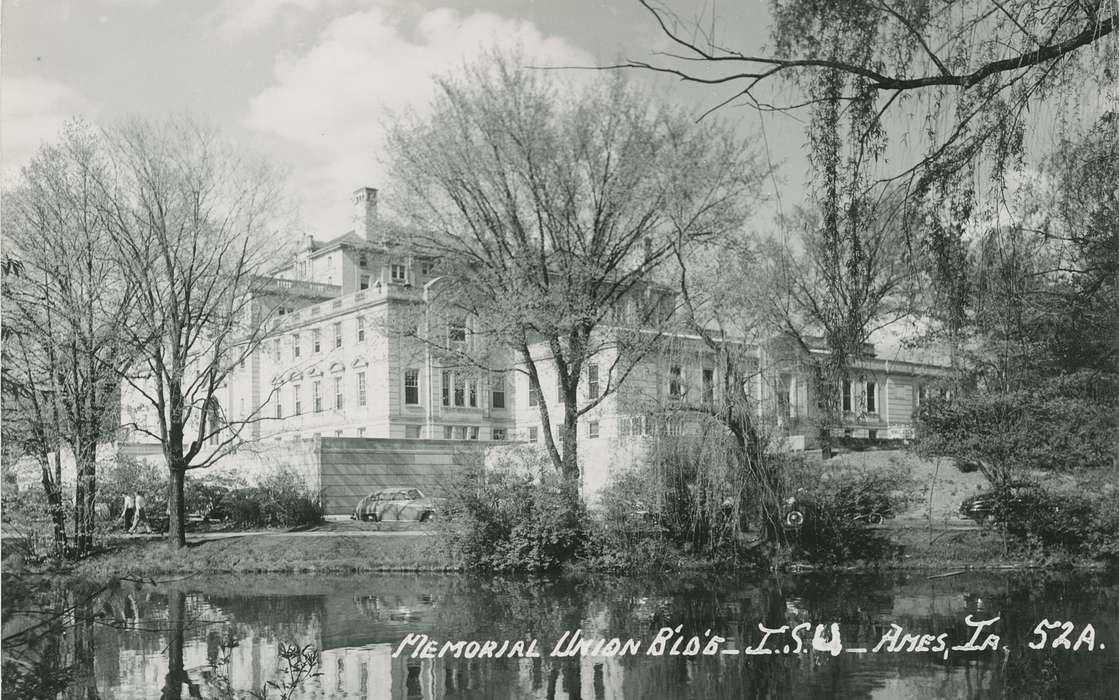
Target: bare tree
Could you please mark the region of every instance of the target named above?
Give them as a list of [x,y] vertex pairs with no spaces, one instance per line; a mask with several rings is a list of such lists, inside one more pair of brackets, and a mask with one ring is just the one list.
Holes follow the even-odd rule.
[[846,235],[837,238],[822,217],[799,211],[796,219],[803,248],[797,249],[787,242],[769,241],[761,247],[766,284],[765,309],[771,327],[788,340],[814,376],[817,432],[824,457],[831,456],[831,430],[839,424],[839,393],[852,361],[862,358],[872,333],[917,314],[922,277],[907,245],[907,227],[913,223],[901,196],[880,200],[872,211],[861,217],[859,229],[845,228]]
[[127,280],[137,291],[137,314],[124,330],[138,361],[124,377],[131,394],[139,397],[139,411],[128,427],[159,442],[169,471],[170,543],[185,545],[183,489],[186,471],[209,467],[238,447],[247,438],[246,428],[261,420],[270,396],[252,398],[243,413],[220,404],[221,392],[269,334],[272,306],[258,303],[260,295],[276,291],[262,275],[278,243],[274,228],[281,203],[278,177],[265,163],[245,154],[210,129],[183,120],[156,124],[137,121],[111,131],[115,176],[107,219],[115,252]]
[[8,265],[4,280],[4,341],[5,438],[15,437],[24,449],[39,461],[58,545],[65,539],[61,490],[60,450],[64,444],[71,448],[76,459],[75,526],[75,552],[79,557],[89,552],[93,544],[97,444],[114,437],[117,424],[118,377],[133,356],[121,329],[130,320],[135,302],[135,289],[121,273],[111,252],[102,185],[108,169],[104,144],[94,131],[80,123],[68,124],[57,146],[44,146],[28,166],[24,167],[16,185],[5,194],[3,229],[10,254],[19,264]]
[[[761,175],[748,148],[717,123],[697,125],[686,113],[656,105],[618,79],[585,83],[564,82],[558,74],[521,67],[517,58],[494,56],[456,78],[441,79],[432,117],[398,122],[389,139],[401,209],[418,231],[413,241],[417,250],[437,261],[443,305],[468,318],[478,346],[458,345],[452,360],[485,365],[495,348],[511,349],[537,397],[553,395],[540,382],[543,366],[555,371],[563,404],[558,446],[553,438],[547,399],[538,401],[544,442],[555,468],[574,484],[579,478],[577,421],[625,381],[634,364],[653,346],[673,308],[670,290],[655,284],[659,266],[676,250],[737,228],[755,192]],[[579,391],[591,359],[601,354],[612,359],[598,395],[589,398]],[[628,318],[618,313],[631,304]]]

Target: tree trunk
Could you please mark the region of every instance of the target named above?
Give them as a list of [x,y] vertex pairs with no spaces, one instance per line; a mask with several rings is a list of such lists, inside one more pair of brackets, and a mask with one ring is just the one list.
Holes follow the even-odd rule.
[[[53,525],[53,540],[56,557],[65,555],[67,543],[65,515],[65,509],[62,498],[59,482],[55,480],[51,472],[49,456],[41,456],[41,480],[47,500],[48,508]],[[54,459],[59,460],[57,451]]]
[[817,365],[815,370],[817,391],[816,402],[818,414],[817,418],[818,434],[822,459],[827,460],[833,456],[833,447],[831,430],[837,422],[837,412],[835,408],[836,394],[838,383],[832,367]]
[[185,533],[185,509],[184,498],[185,468],[180,465],[171,465],[169,469],[168,514],[168,541],[173,547],[180,548],[186,546]]
[[[564,417],[564,422],[561,432],[562,458],[562,472],[564,480],[576,486],[576,494],[580,491],[580,470],[578,458],[578,410],[575,396],[565,396]],[[576,394],[573,390],[570,394]]]
[[81,436],[76,447],[76,463],[75,524],[75,548],[77,557],[84,557],[92,552],[95,520],[96,480],[96,442]]

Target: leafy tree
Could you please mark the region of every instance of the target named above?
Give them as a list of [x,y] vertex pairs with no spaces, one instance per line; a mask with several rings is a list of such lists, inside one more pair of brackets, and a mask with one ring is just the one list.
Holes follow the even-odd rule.
[[920,414],[923,449],[978,463],[994,484],[1005,481],[1026,469],[1068,471],[1077,468],[1097,469],[1116,464],[1119,424],[1119,366],[1115,362],[1119,333],[1119,166],[1119,121],[1109,112],[1078,139],[1071,139],[1046,160],[1038,178],[1023,186],[1019,205],[1010,211],[1011,221],[980,226],[969,254],[968,268],[966,381],[951,395],[927,402]]
[[[510,349],[538,396],[554,396],[541,382],[541,368],[550,365],[558,379],[563,415],[551,416],[547,400],[538,401],[544,443],[555,467],[571,485],[579,481],[577,421],[620,385],[638,360],[653,349],[671,313],[671,292],[656,285],[658,268],[678,249],[720,236],[738,226],[760,178],[749,150],[718,123],[695,124],[686,112],[655,104],[619,79],[578,83],[517,65],[518,58],[496,56],[470,68],[460,77],[442,79],[432,116],[401,121],[388,139],[401,210],[416,228],[415,247],[433,260],[444,275],[439,294],[441,305],[471,320],[470,334],[477,344],[441,345],[447,361],[490,368],[489,353]],[[591,358],[616,349],[597,396],[588,397],[580,391]],[[552,422],[560,422],[558,446],[552,435]],[[629,303],[635,306],[628,318],[617,315]]]
[[928,225],[912,230],[911,248],[929,252],[936,296],[933,310],[954,350],[961,347],[968,292],[966,225],[987,194],[995,207],[1005,190],[1006,175],[1024,162],[1030,129],[1061,133],[1075,127],[1076,119],[1033,116],[1043,104],[1056,113],[1082,110],[1104,85],[1114,82],[1119,48],[1115,35],[1119,6],[1114,0],[974,0],[936,4],[918,0],[857,0],[849,3],[814,0],[772,0],[770,46],[763,52],[732,44],[717,33],[720,17],[681,17],[665,4],[640,0],[673,48],[651,61],[628,61],[612,67],[647,69],[711,88],[716,107],[736,102],[764,112],[806,113],[814,201],[829,239],[840,241],[859,229],[867,205],[893,186],[903,186],[911,203],[924,202],[933,214]]
[[76,462],[74,553],[80,556],[89,552],[93,543],[97,443],[114,437],[117,428],[119,375],[131,362],[135,351],[126,341],[124,329],[136,308],[136,290],[112,258],[110,230],[106,216],[106,181],[112,168],[105,145],[93,128],[73,122],[66,127],[58,144],[42,147],[4,196],[3,230],[10,257],[4,277],[4,438],[9,457],[13,448],[37,459],[54,524],[56,542],[61,548],[65,541],[59,452],[64,445],[72,449]]

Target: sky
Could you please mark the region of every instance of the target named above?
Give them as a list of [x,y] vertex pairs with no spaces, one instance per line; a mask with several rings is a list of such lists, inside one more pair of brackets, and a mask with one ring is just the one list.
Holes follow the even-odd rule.
[[[286,172],[301,215],[300,232],[331,239],[350,228],[350,193],[362,186],[385,188],[386,168],[380,148],[386,117],[408,109],[423,113],[432,94],[432,77],[452,71],[487,48],[519,46],[551,65],[603,65],[622,58],[648,59],[666,43],[651,15],[633,0],[4,0],[0,20],[0,153],[4,177],[11,177],[44,140],[54,140],[67,118],[78,116],[99,124],[136,116],[157,118],[185,113],[212,124],[276,162]],[[806,169],[800,124],[787,116],[769,116],[764,125],[752,110],[730,108],[720,114],[757,142],[783,175],[770,186],[779,187],[786,202],[800,197]],[[720,37],[743,47],[763,48],[768,29],[767,0],[742,0],[716,5]],[[726,96],[648,73],[633,76],[668,99],[704,109]]]

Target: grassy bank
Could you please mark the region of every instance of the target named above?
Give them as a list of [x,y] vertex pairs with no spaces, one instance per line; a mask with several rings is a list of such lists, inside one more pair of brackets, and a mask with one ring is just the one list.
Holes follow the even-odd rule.
[[[307,536],[275,534],[266,536],[252,535],[214,539],[190,544],[186,549],[173,549],[160,540],[136,540],[115,542],[101,553],[68,567],[67,573],[84,578],[141,577],[176,575],[262,573],[345,573],[411,571],[456,571],[462,568],[440,543],[440,537],[397,534],[369,537],[338,535]],[[979,531],[949,531],[931,534],[924,529],[899,529],[888,531],[890,541],[896,546],[896,554],[878,561],[854,563],[836,568],[848,569],[990,570],[1070,565],[1070,561],[1043,556],[1024,557],[1009,551],[998,533]],[[724,569],[719,563],[681,555],[671,561],[670,567],[678,571]],[[794,569],[813,568],[795,561],[785,561],[780,568]],[[669,562],[661,561],[658,571]]]
[[159,540],[124,541],[110,545],[105,551],[76,564],[69,571],[74,575],[92,578],[121,577],[142,577],[172,574],[180,575],[282,572],[329,573],[350,573],[384,571],[442,571],[457,568],[435,537],[400,535],[369,537],[330,535],[312,537],[278,534],[265,536],[244,535],[191,543],[184,549],[176,549]]

